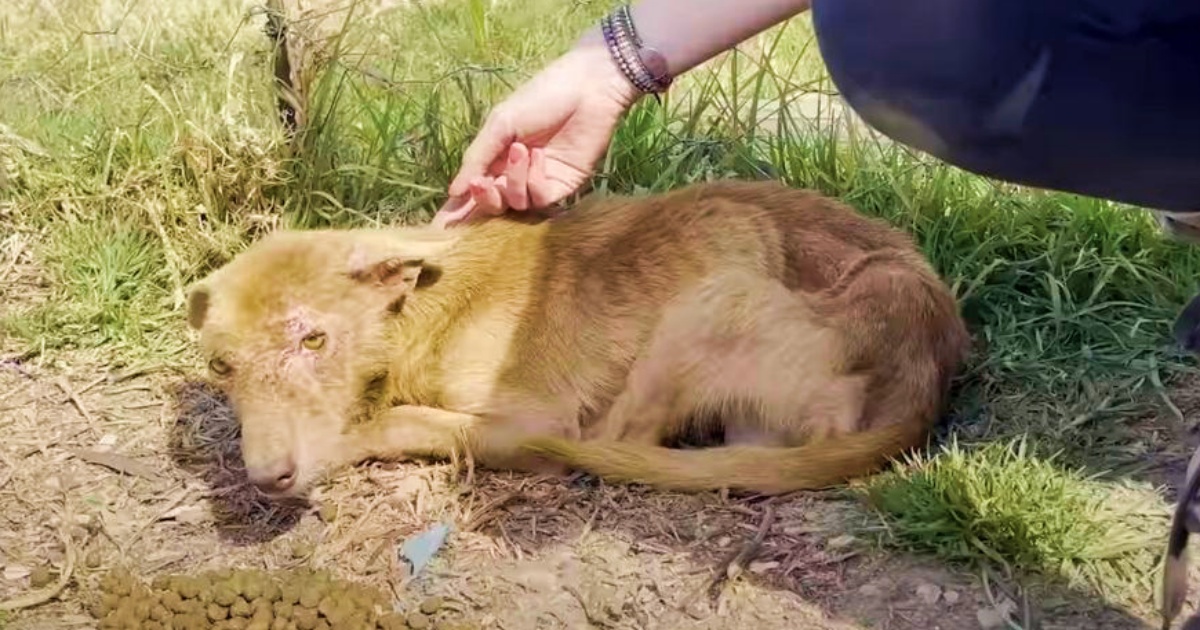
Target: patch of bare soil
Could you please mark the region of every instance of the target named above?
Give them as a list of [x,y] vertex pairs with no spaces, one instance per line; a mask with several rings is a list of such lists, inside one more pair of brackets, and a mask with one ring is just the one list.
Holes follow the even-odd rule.
[[1200,447],[1200,377],[1189,377],[1172,387],[1162,399],[1156,410],[1140,420],[1136,425],[1139,434],[1146,436],[1149,450],[1154,453],[1144,474],[1150,482],[1165,488],[1169,500],[1175,501],[1179,490],[1185,480],[1187,465],[1195,450]]
[[[879,553],[844,532],[865,515],[853,504],[829,495],[733,499],[716,494],[686,495],[599,484],[587,477],[556,479],[483,471],[469,475],[452,465],[372,464],[349,470],[321,487],[310,503],[281,506],[260,499],[243,481],[235,422],[223,400],[205,386],[168,371],[112,373],[79,357],[59,356],[61,363],[8,363],[0,375],[0,600],[50,594],[47,602],[11,613],[9,628],[96,627],[84,608],[104,572],[125,567],[141,578],[228,568],[282,569],[308,567],[388,590],[400,609],[411,609],[430,596],[443,596],[454,620],[480,628],[663,628],[962,629],[986,627],[989,610],[1003,609],[1020,622],[1025,604],[1020,594],[923,560]],[[1154,626],[1086,595],[1053,593],[1028,601],[1028,615],[1042,628],[1149,628]],[[420,574],[409,580],[396,551],[403,541],[440,521],[454,526],[446,546]],[[52,572],[48,591],[31,587],[31,572],[48,565]]]

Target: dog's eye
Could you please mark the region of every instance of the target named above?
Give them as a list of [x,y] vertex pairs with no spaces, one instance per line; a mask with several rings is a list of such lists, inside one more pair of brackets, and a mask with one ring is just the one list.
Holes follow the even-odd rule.
[[309,350],[318,350],[324,346],[326,338],[326,334],[319,332],[315,332],[303,338],[302,343],[303,347]]
[[209,361],[208,366],[212,372],[218,375],[226,375],[231,371],[231,367],[224,361],[218,358],[214,358]]

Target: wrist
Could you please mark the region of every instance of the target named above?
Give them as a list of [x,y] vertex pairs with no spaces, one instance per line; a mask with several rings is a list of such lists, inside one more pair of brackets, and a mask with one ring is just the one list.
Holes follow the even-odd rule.
[[638,0],[628,5],[628,17],[644,46],[659,52],[666,76],[677,77],[774,25],[810,9],[811,0],[713,0],[703,3],[704,9],[693,9],[686,0]]
[[623,71],[607,45],[599,26],[586,30],[572,49],[571,53],[587,60],[586,64],[589,69],[589,80],[597,81],[623,108],[627,109],[640,99],[644,94]]

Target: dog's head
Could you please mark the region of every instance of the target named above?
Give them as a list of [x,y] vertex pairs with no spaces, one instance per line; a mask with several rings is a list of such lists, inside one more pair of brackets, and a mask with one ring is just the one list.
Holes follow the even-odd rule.
[[436,268],[425,257],[445,239],[418,231],[281,231],[263,239],[193,287],[188,294],[187,317],[189,325],[198,332],[210,375],[230,398],[241,428],[242,451],[249,479],[268,496],[302,496],[321,474],[342,463],[347,425],[381,406],[389,367],[388,340],[399,325],[397,318],[409,296],[437,278]]

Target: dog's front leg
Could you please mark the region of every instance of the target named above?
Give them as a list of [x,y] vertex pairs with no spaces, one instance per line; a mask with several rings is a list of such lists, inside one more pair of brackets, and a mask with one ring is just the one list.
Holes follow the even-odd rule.
[[348,437],[352,457],[358,462],[366,459],[395,460],[422,458],[445,460],[454,456],[469,457],[477,464],[488,468],[552,474],[565,472],[563,467],[536,456],[523,453],[520,448],[523,438],[531,436],[519,423],[508,422],[504,419],[445,410],[428,406],[402,405],[386,410],[374,420],[354,428]]

